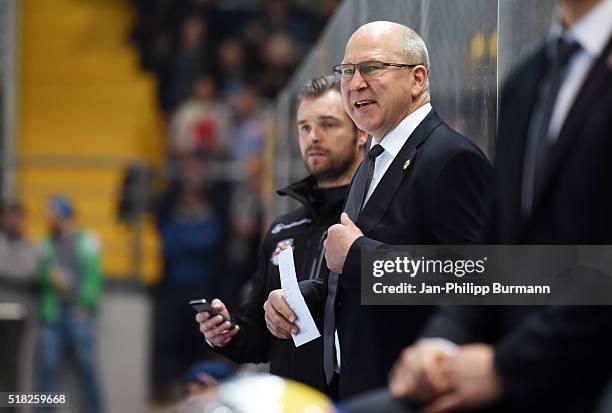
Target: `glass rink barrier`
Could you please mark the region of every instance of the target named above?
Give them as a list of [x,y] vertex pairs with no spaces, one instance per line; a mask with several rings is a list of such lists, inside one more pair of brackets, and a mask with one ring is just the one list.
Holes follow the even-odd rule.
[[[492,159],[495,145],[498,92],[510,70],[527,57],[547,35],[555,12],[555,0],[495,0],[344,0],[316,45],[305,59],[288,84],[280,93],[277,103],[276,133],[273,151],[274,155],[273,180],[275,188],[281,188],[306,175],[298,149],[295,119],[297,94],[304,83],[315,76],[332,73],[331,67],[342,61],[347,40],[356,28],[369,21],[386,20],[401,23],[413,28],[423,37],[429,52],[431,64],[430,73],[432,104],[441,117],[452,127],[471,139]],[[287,197],[275,197],[274,204],[275,213],[283,213],[293,206]]]

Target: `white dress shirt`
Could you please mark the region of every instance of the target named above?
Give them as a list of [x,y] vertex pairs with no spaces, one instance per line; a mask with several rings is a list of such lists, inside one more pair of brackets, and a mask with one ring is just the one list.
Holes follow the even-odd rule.
[[564,32],[560,24],[556,24],[551,31],[551,37],[555,39],[561,36],[580,45],[580,49],[572,57],[569,61],[565,78],[560,88],[555,104],[547,137],[555,142],[559,134],[571,107],[589,72],[596,59],[600,56],[612,34],[612,0],[604,0],[579,20],[570,30]]
[[375,159],[375,166],[370,186],[364,202],[364,206],[368,201],[378,184],[393,161],[405,143],[413,132],[430,112],[432,108],[431,104],[427,103],[406,117],[392,130],[384,136],[381,142],[376,142],[375,138],[372,138],[371,147],[379,143],[384,148],[384,152]]

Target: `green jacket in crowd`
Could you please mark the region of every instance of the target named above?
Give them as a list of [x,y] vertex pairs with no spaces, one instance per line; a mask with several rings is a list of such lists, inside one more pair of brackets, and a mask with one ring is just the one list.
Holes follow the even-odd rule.
[[[79,290],[76,294],[76,304],[90,315],[94,313],[101,296],[103,283],[99,244],[97,238],[87,231],[81,230],[76,233],[77,258],[79,263],[80,271],[77,275],[79,279]],[[59,317],[59,305],[58,294],[50,279],[55,260],[55,251],[51,237],[44,240],[41,246],[41,260],[37,278],[40,289],[39,314],[42,321],[47,322],[56,321]]]

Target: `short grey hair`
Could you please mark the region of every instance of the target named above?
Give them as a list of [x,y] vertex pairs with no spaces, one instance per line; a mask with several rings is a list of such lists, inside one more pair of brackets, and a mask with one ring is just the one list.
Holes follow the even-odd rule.
[[[405,26],[405,29],[401,39],[401,54],[405,56],[410,64],[420,64],[426,67],[429,75],[430,67],[430,60],[426,45],[421,37],[413,30]],[[427,78],[426,90],[429,95],[430,92],[430,86],[429,77]]]

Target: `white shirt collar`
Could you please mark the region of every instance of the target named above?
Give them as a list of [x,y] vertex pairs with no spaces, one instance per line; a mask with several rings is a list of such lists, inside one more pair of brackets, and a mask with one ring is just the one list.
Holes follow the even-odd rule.
[[607,42],[612,34],[612,19],[608,16],[612,16],[612,0],[603,0],[573,25],[569,31],[565,31],[562,27],[560,22],[555,23],[551,31],[551,38],[555,39],[562,35],[566,36],[578,42],[584,51],[586,51],[590,56],[595,57],[599,56],[602,52]]
[[[405,118],[392,130],[383,138],[380,144],[393,158],[397,155],[409,137],[429,113],[432,108],[431,103],[427,103],[410,114]],[[377,143],[374,137],[370,145],[373,146]]]

